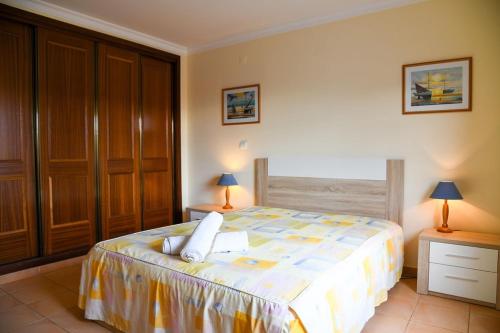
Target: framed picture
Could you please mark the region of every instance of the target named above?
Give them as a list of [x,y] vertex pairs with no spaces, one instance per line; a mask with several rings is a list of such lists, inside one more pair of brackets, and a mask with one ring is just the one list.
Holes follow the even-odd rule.
[[260,85],[258,84],[251,85],[231,88],[222,89],[222,124],[225,125],[245,124],[254,123],[259,123],[261,114],[260,105]]
[[412,114],[463,111],[471,111],[471,106],[472,98],[471,94],[472,78],[472,57],[414,64],[403,65],[403,114]]

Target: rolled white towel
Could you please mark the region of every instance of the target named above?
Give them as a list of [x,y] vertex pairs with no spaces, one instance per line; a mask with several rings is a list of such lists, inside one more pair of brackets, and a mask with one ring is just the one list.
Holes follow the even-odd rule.
[[[247,231],[237,231],[235,232],[225,232],[217,233],[212,246],[211,253],[236,252],[241,252],[248,251],[249,245]],[[165,238],[163,245],[163,253],[171,255],[178,255],[187,243],[190,236],[170,236]]]
[[223,221],[223,217],[220,213],[214,212],[210,212],[206,217],[201,220],[193,232],[193,233],[180,253],[182,260],[189,262],[202,262],[211,249],[215,237]]
[[172,255],[179,255],[182,249],[184,248],[188,241],[190,236],[169,236],[164,239],[162,252],[165,254]]

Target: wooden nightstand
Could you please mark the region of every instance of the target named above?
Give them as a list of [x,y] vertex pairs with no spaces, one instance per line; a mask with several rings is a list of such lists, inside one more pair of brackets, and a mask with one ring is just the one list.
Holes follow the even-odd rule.
[[214,211],[218,212],[222,214],[232,212],[240,209],[242,208],[223,209],[221,205],[207,204],[204,204],[200,205],[195,205],[187,207],[186,208],[187,215],[188,219],[188,221],[198,220],[203,218],[209,213],[213,211]]
[[459,231],[451,233],[441,233],[433,229],[426,229],[419,235],[418,275],[417,292],[421,294],[429,294],[467,301],[500,309],[500,259],[499,255],[500,245],[500,235]]

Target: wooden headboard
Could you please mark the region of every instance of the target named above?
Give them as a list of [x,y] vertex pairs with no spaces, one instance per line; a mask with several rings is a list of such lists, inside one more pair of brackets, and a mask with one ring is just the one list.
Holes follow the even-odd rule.
[[257,158],[255,162],[255,205],[321,212],[332,212],[343,214],[356,215],[387,219],[402,225],[402,219],[404,188],[404,160],[385,159],[385,175],[378,177],[386,179],[357,179],[353,178],[345,179],[320,177],[316,178],[312,176],[269,175],[269,163],[267,158]]

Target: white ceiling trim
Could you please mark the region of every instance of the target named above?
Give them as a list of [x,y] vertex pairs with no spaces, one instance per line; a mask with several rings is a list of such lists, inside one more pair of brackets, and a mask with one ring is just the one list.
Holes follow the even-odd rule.
[[428,0],[389,0],[382,3],[360,7],[353,10],[337,13],[333,15],[318,17],[291,23],[243,34],[236,35],[203,45],[188,48],[188,52],[189,54],[207,51],[213,49],[220,48],[245,42],[282,33],[306,28],[333,22],[367,14],[418,3]]
[[48,17],[71,24],[110,35],[131,41],[165,51],[179,55],[183,55],[187,54],[187,47],[156,37],[143,33],[93,17],[46,2],[38,0],[1,0],[4,4],[14,7]]

